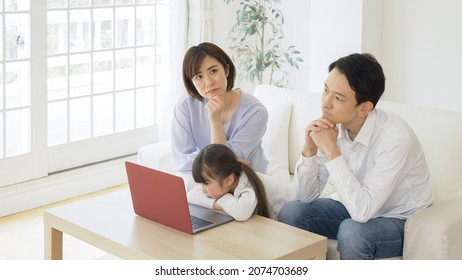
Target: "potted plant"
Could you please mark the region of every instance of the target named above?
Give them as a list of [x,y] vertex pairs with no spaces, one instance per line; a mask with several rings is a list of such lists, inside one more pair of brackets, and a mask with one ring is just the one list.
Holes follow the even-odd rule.
[[[282,12],[275,6],[282,2],[279,0],[239,0],[239,8],[236,13],[236,21],[230,32],[230,39],[232,43],[230,48],[233,52],[233,58],[236,62],[241,74],[240,78],[245,79],[254,84],[259,84],[266,83],[278,86],[284,87],[289,85],[288,78],[287,65],[299,70],[299,63],[303,62],[303,59],[299,57],[300,52],[292,45],[284,50],[281,46],[281,42],[284,37],[283,24],[284,26],[284,17]],[[227,5],[235,0],[224,0]]]

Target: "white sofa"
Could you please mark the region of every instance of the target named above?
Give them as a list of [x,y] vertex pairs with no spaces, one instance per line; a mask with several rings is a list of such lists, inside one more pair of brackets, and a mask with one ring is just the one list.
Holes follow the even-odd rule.
[[[408,219],[405,226],[405,237],[403,259],[462,259],[462,113],[427,108],[380,100],[378,107],[396,113],[411,125],[422,143],[431,173],[431,183],[434,196],[434,204],[430,207]],[[291,183],[294,167],[299,157],[301,148],[303,144],[303,132],[307,123],[320,115],[320,94],[293,90],[266,85],[259,85],[255,90],[254,95],[264,103],[269,113],[268,128],[263,140],[263,146],[270,163],[267,177],[263,180],[267,185],[267,189],[270,201],[277,212],[284,202],[295,198]],[[171,155],[170,142],[167,140],[140,148],[138,156],[139,163],[172,173],[176,173]],[[338,258],[335,241],[329,240],[327,259],[333,259]],[[326,192],[333,191],[327,187]]]

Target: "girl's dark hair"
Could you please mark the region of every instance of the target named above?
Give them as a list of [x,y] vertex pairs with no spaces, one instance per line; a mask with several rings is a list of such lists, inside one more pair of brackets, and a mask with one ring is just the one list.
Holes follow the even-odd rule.
[[382,67],[372,54],[365,53],[363,54],[354,53],[345,57],[343,57],[334,62],[329,65],[328,69],[330,73],[335,68],[341,73],[345,75],[349,83],[351,88],[355,93],[356,100],[358,105],[368,101],[372,102],[373,106],[377,104],[385,89],[385,76]]
[[204,58],[208,56],[215,58],[223,66],[225,70],[228,70],[227,85],[227,91],[233,90],[236,73],[236,70],[234,65],[230,58],[221,48],[216,45],[208,42],[204,42],[198,45],[190,47],[186,53],[183,60],[182,76],[184,85],[189,95],[201,101],[204,99],[199,93],[195,87],[192,81],[193,76],[197,74]]
[[206,178],[212,178],[220,183],[231,174],[234,174],[238,179],[243,171],[246,175],[256,194],[257,200],[257,214],[266,217],[271,217],[270,209],[264,186],[261,180],[252,168],[246,164],[240,162],[232,150],[224,144],[210,144],[201,150],[195,159],[192,166],[192,175],[196,183],[206,184],[207,182]]

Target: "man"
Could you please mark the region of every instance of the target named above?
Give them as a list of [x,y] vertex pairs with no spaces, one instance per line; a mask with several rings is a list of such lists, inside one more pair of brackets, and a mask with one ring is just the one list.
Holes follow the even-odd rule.
[[[279,221],[337,240],[340,259],[364,259],[387,258],[402,255],[405,221],[411,215],[431,205],[432,201],[428,170],[424,154],[418,139],[410,127],[395,115],[383,111],[375,107],[385,88],[385,78],[382,68],[375,58],[369,54],[353,54],[342,58],[329,65],[329,72],[322,95],[322,116],[308,124],[305,130],[305,141],[295,173],[294,186],[298,199],[284,205],[278,216]],[[319,198],[326,185],[332,186],[336,191],[327,198]]]

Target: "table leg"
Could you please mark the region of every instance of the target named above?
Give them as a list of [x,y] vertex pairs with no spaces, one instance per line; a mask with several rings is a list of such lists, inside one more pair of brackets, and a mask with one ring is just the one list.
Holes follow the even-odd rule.
[[60,231],[47,225],[45,225],[45,259],[48,260],[62,260],[63,256],[63,233]]

